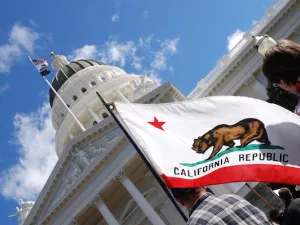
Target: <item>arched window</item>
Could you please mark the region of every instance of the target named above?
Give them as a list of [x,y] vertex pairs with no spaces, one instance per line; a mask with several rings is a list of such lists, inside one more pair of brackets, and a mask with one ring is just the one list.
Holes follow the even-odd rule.
[[81,90],[83,94],[84,93],[87,91],[86,88],[82,88]]
[[95,121],[94,120],[93,125],[96,125],[97,123],[97,121]]
[[74,95],[73,98],[74,102],[75,101],[78,99],[76,95]]
[[108,114],[107,113],[103,113],[102,116],[103,118],[107,118],[108,116]]
[[95,80],[94,82],[93,80],[91,83],[92,86],[95,86],[96,84]]

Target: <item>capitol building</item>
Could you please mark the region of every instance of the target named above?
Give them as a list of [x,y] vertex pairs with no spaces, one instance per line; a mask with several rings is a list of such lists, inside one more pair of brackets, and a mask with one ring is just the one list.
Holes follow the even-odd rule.
[[[96,91],[108,102],[132,102],[148,104],[165,103],[216,95],[233,95],[248,96],[264,100],[268,99],[265,88],[266,81],[260,69],[262,57],[257,51],[253,37],[267,34],[276,40],[286,38],[300,43],[300,0],[278,0],[252,28],[248,31],[234,48],[220,59],[217,65],[202,79],[188,96],[184,95],[170,82],[161,85],[144,75],[129,74],[121,68],[104,64],[92,59],[85,59],[69,62],[65,56],[52,53],[51,67],[57,71],[52,83],[53,87],[66,103],[66,108],[50,88],[49,101],[52,108],[52,122],[56,132],[56,153],[59,159],[35,203],[22,210],[19,217],[19,225],[122,225],[144,225],[148,224],[161,225],[183,225],[185,222],[130,143],[97,96]],[[210,190],[216,194],[222,194],[231,193],[240,195],[259,207],[267,213],[269,209],[260,198],[254,195],[244,183],[210,186]],[[248,183],[272,204],[280,205],[279,199],[264,183]],[[67,107],[73,112],[81,123],[83,127],[79,126],[70,114]],[[188,216],[188,211],[182,207],[183,212]]]

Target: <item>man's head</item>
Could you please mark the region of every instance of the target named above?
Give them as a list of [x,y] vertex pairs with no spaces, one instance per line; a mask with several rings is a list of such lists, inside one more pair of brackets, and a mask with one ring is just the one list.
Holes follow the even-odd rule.
[[281,188],[278,193],[279,195],[279,196],[284,203],[291,201],[293,197],[292,198],[292,194],[291,191],[287,188]]
[[264,56],[262,68],[264,74],[268,80],[269,85],[277,86],[291,93],[296,94],[296,84],[300,75],[300,46],[294,42],[287,40],[281,40],[275,45],[268,49]]
[[185,206],[190,209],[191,208],[192,208],[194,204],[202,195],[206,193],[206,188],[204,187],[200,187],[196,188],[172,188],[171,191],[174,197],[181,205]]

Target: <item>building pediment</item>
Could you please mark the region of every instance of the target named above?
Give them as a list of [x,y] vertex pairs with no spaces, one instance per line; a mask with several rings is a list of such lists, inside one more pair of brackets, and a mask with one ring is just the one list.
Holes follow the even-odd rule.
[[[122,147],[126,143],[128,143],[126,138],[120,128],[116,124],[111,117],[109,117],[69,141],[65,148],[42,191],[39,196],[24,225],[37,224],[37,221],[42,221],[57,212],[58,212],[65,206],[75,193],[79,191],[90,178],[101,166],[105,166],[105,162],[109,160],[112,154]],[[162,102],[187,99],[186,97],[171,84],[168,82],[139,99],[135,102],[142,103],[151,103]]]
[[63,154],[60,158],[50,176],[34,206],[25,224],[36,224],[36,221],[41,221],[50,214],[56,211],[65,204],[68,200],[89,178],[96,170],[100,166],[104,165],[112,153],[116,151],[126,140],[120,128],[118,128],[111,118],[107,118],[107,119],[71,140],[66,147]]

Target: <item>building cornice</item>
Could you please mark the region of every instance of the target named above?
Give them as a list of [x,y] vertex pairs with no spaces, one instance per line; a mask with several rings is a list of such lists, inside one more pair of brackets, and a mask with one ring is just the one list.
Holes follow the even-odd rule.
[[[270,7],[265,15],[250,31],[246,33],[241,41],[227,54],[222,57],[216,67],[212,69],[210,73],[199,82],[196,87],[187,97],[191,99],[205,96],[209,95],[213,95],[214,91],[219,87],[221,83],[225,82],[229,77],[244,61],[250,54],[257,51],[255,48],[255,43],[251,35],[260,35],[268,33],[272,31],[281,20],[289,14],[297,2],[297,0],[279,0],[275,5]],[[264,20],[268,20],[266,24],[261,25],[264,21]],[[266,18],[269,14],[269,20]],[[207,81],[207,84],[204,84],[205,80]],[[278,7],[279,11],[275,11]]]

